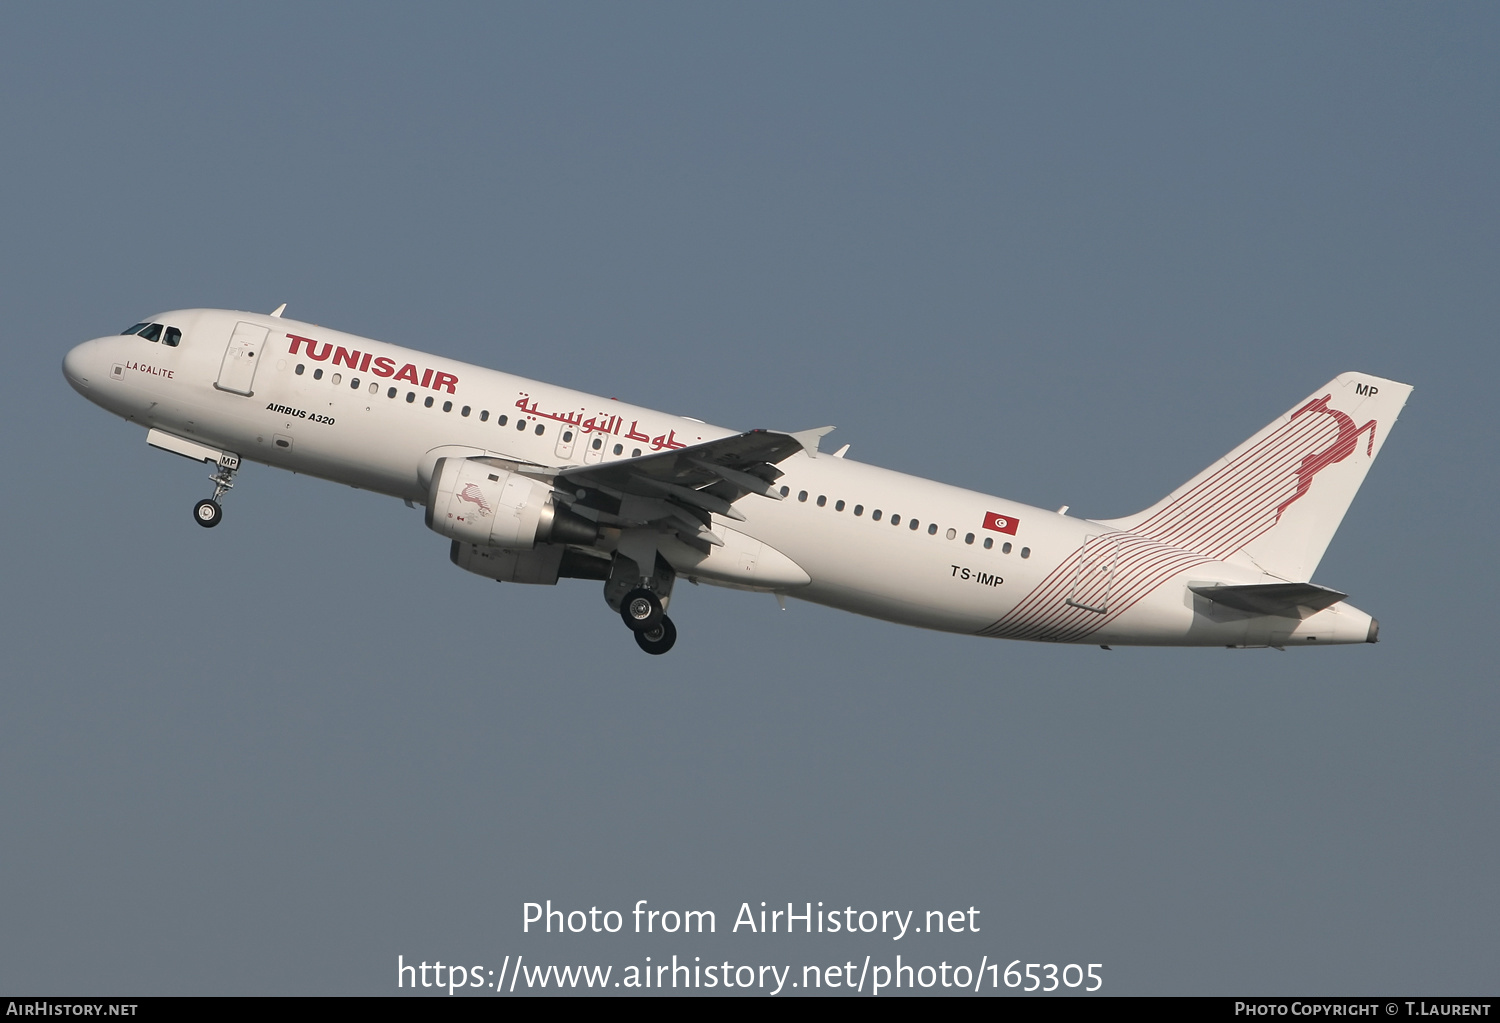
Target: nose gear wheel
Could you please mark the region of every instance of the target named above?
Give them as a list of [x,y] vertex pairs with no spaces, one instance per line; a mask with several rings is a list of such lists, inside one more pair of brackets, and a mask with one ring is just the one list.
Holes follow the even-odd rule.
[[208,528],[218,525],[223,515],[221,507],[216,500],[205,499],[198,502],[194,507],[194,520],[201,526]]

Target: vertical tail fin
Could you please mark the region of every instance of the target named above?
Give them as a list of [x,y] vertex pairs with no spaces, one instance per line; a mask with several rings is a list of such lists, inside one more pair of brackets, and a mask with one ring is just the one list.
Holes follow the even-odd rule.
[[1289,582],[1309,580],[1412,389],[1411,385],[1358,373],[1343,373],[1150,509],[1109,524],[1218,560],[1241,560]]

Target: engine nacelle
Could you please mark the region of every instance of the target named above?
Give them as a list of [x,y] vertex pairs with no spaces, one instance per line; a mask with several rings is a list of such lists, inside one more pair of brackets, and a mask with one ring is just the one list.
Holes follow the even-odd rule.
[[611,560],[594,553],[580,551],[561,544],[543,543],[530,550],[513,550],[469,544],[456,540],[451,543],[450,559],[454,564],[468,571],[497,581],[541,585],[555,585],[560,578],[605,580],[609,578]]
[[463,543],[527,551],[540,542],[592,544],[598,536],[597,525],[553,503],[551,486],[496,466],[478,458],[441,458],[434,468],[425,521],[432,530]]
[[508,550],[464,543],[455,539],[450,549],[450,560],[460,568],[498,581],[540,585],[555,585],[560,577],[565,548],[561,545],[545,544],[531,550]]

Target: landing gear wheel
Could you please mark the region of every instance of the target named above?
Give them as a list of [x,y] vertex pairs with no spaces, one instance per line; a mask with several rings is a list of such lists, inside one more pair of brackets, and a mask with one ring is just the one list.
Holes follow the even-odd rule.
[[649,590],[642,588],[629,591],[622,601],[620,612],[626,626],[632,631],[638,634],[656,628],[664,618],[663,608],[657,596]]
[[676,639],[676,629],[670,619],[663,615],[657,625],[652,629],[635,632],[635,639],[639,647],[648,654],[658,655],[663,654],[671,649]]
[[194,519],[201,527],[210,528],[219,524],[223,515],[221,507],[217,502],[211,499],[205,499],[198,502],[194,508]]

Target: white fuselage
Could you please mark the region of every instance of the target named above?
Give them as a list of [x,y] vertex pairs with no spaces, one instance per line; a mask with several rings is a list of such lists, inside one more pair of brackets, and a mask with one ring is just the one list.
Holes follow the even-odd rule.
[[[616,461],[729,436],[737,431],[308,324],[260,314],[189,309],[154,317],[182,331],[181,345],[171,347],[133,335],[98,338],[71,350],[63,367],[70,383],[91,401],[133,422],[262,463],[425,504],[435,461],[445,455],[484,455],[554,467]],[[1371,618],[1344,602],[1302,619],[1204,611],[1188,584],[1266,582],[1267,575],[1246,564],[1200,558],[1144,590],[1067,603],[1069,583],[1055,574],[1090,539],[1116,528],[830,455],[798,453],[779,463],[784,501],[749,495],[735,503],[745,522],[714,516],[714,529],[742,533],[774,549],[805,572],[808,582],[761,587],[870,616],[937,630],[1100,644],[1269,645],[1367,641]],[[226,351],[239,323],[269,329],[254,369],[242,368],[250,395],[224,389]],[[1014,619],[1017,608],[1051,576],[1060,600]]]

